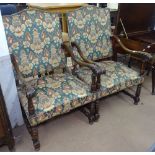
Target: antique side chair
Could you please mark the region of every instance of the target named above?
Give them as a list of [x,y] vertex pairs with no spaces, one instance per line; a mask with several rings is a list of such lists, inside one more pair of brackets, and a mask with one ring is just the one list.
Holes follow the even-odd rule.
[[[144,52],[131,50],[125,47],[119,39],[115,36],[111,36],[110,12],[109,8],[101,8],[90,6],[86,6],[88,7],[83,7],[72,12],[67,13],[68,30],[68,34],[70,39],[72,50],[70,50],[71,56],[74,60],[75,58],[90,64],[94,64],[99,67],[103,70],[105,70],[105,74],[101,75],[99,84],[101,88],[97,91],[97,98],[101,98],[117,92],[122,91],[127,95],[134,99],[134,104],[137,105],[140,100],[141,85],[144,80],[143,76],[137,72],[121,63],[116,61],[117,55],[112,49],[113,43],[118,42],[123,49],[124,49],[126,53],[133,55],[137,57],[142,57],[144,61],[149,61],[152,57]],[[80,79],[86,83],[89,84],[91,80],[91,69],[79,66],[73,62],[74,66],[73,73]],[[134,86],[138,86],[137,87],[135,95],[131,94],[126,89]]]
[[[67,67],[65,54],[62,48],[62,34],[60,21],[59,14],[46,12],[39,10],[25,10],[15,14],[7,16],[3,16],[3,20],[10,53],[13,65],[16,72],[16,77],[18,80],[19,86],[19,97],[24,118],[27,127],[32,139],[35,150],[40,150],[40,145],[37,128],[39,124],[44,122],[56,116],[69,112],[73,109],[80,107],[85,114],[88,118],[90,123],[94,122],[97,111],[95,107],[96,93],[93,93],[93,88],[95,88],[95,82],[91,82],[92,86],[91,88],[85,83],[74,76],[70,74],[66,70]],[[93,77],[97,76],[99,77],[100,72],[95,65],[83,63],[83,66],[87,67],[91,69],[93,73]]]

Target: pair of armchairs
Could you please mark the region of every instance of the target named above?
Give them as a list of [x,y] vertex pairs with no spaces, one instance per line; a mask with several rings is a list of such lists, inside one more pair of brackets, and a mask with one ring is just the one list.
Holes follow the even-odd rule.
[[[16,76],[19,82],[19,97],[24,118],[26,124],[34,145],[35,150],[40,150],[40,144],[38,134],[38,125],[52,118],[62,114],[67,113],[74,109],[79,107],[83,113],[87,116],[91,124],[99,119],[99,112],[98,105],[101,98],[123,90],[125,93],[134,99],[134,104],[139,104],[141,87],[144,78],[135,71],[120,63],[113,60],[117,57],[117,53],[113,53],[112,47],[112,43],[118,42],[126,52],[138,57],[143,57],[147,61],[151,58],[140,51],[133,51],[126,48],[115,35],[111,42],[110,23],[110,13],[108,9],[103,9],[91,6],[87,6],[66,14],[68,23],[68,32],[70,40],[70,43],[63,43],[62,38],[62,33],[59,15],[58,13],[51,13],[39,10],[27,10],[8,16],[3,16],[3,20],[8,43],[9,50],[11,55],[12,62],[16,72]],[[67,60],[66,55],[68,55],[72,58],[73,64],[73,74],[67,72]],[[125,89],[133,86],[137,86],[136,93],[133,95],[126,91]]]

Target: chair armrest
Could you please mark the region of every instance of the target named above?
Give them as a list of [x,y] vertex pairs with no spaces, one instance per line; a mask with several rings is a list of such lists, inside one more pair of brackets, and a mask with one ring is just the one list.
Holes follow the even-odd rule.
[[86,58],[83,54],[83,53],[80,48],[76,42],[71,42],[71,45],[74,49],[74,46],[77,50],[77,52],[78,52],[80,56],[83,60],[84,61],[88,63],[94,64],[94,61],[92,61]]
[[62,46],[62,48],[66,50],[74,61],[79,65],[85,67],[87,67],[92,70],[92,84],[91,89],[92,87],[91,91],[93,92],[99,89],[100,87],[100,76],[103,74],[105,74],[105,70],[103,70],[97,65],[93,63],[88,63],[77,59],[73,53],[72,51],[72,47],[63,43]]
[[128,54],[134,55],[133,56],[138,58],[142,60],[143,62],[147,62],[151,60],[152,59],[152,55],[146,52],[133,50],[127,48],[121,41],[117,36],[113,35],[112,37],[113,37],[124,51]]
[[64,43],[62,44],[62,48],[66,50],[74,61],[81,66],[87,67],[91,69],[93,73],[98,75],[99,74],[105,74],[105,70],[103,70],[97,65],[98,64],[92,61],[94,63],[89,63],[84,61],[78,60],[75,56],[72,51],[72,47]]
[[17,74],[17,80],[18,80],[22,83],[20,84],[21,86],[22,91],[24,91],[24,93],[25,93],[28,100],[28,111],[30,116],[35,115],[35,112],[33,104],[32,99],[35,95],[35,89],[32,87],[27,85],[24,79],[19,70],[17,63],[13,54],[9,55],[11,56],[11,60]]
[[[97,62],[87,59],[83,54],[83,53],[80,48],[77,44],[76,42],[71,42],[71,45],[74,49],[74,46],[77,50],[80,56],[83,60],[84,62],[95,65],[96,67],[97,65],[97,69],[99,67],[101,69]],[[101,74],[105,74],[106,72],[106,71],[103,67],[101,73]]]

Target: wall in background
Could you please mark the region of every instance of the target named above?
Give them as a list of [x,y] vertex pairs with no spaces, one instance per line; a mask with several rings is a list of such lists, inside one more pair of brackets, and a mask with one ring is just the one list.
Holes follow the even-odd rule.
[[4,26],[3,25],[1,13],[0,14],[0,82],[2,89],[4,97],[6,104],[7,109],[11,123],[12,127],[14,127],[17,125],[19,126],[23,124],[23,120],[21,110],[17,93],[17,89],[16,87],[15,80],[12,68],[11,60],[10,59],[9,52],[8,48],[5,34],[4,30]]
[[118,9],[118,3],[107,3],[107,7],[111,9]]

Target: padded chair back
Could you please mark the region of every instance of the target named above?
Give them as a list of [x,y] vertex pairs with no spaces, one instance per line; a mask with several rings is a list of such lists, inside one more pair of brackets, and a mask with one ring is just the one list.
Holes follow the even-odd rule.
[[111,32],[110,13],[109,9],[105,8],[100,8],[93,6],[89,6],[85,7],[82,7],[72,12],[67,13],[68,30],[68,34],[71,42],[76,42],[79,46],[84,54],[87,58],[93,60],[97,60],[109,57],[113,56],[112,55],[112,47],[110,38]]
[[9,16],[3,16],[3,20],[6,34],[8,43],[9,50],[15,57],[17,64],[18,62],[19,69],[22,75],[26,78],[33,77],[40,74],[44,73],[47,71],[51,71],[55,69],[56,68],[64,68],[66,64],[66,61],[64,53],[61,49],[62,37],[60,22],[59,18],[59,14],[45,12],[41,10],[29,10],[27,9],[25,10]]

